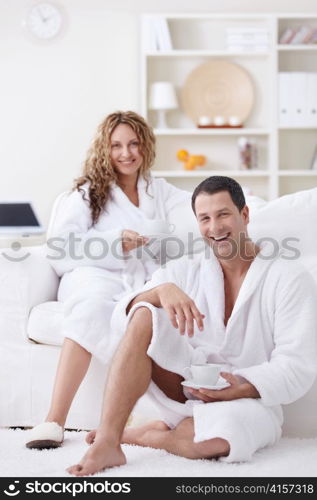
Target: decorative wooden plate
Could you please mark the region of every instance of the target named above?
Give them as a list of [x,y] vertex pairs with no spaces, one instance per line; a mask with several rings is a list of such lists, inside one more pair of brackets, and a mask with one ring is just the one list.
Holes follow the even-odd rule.
[[252,81],[245,69],[238,65],[224,60],[214,60],[202,64],[195,68],[188,76],[183,87],[181,95],[182,107],[184,111],[194,122],[197,126],[199,117],[204,116],[208,116],[213,119],[216,116],[223,116],[227,122],[230,116],[237,116],[243,124],[251,112],[254,100],[254,90]]

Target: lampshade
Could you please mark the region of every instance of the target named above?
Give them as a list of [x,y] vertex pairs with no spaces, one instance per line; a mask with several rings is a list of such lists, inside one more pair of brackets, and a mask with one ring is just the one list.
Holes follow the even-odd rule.
[[149,108],[155,110],[163,110],[174,109],[178,107],[178,105],[175,90],[173,84],[170,82],[159,82],[161,81],[152,83],[150,89]]

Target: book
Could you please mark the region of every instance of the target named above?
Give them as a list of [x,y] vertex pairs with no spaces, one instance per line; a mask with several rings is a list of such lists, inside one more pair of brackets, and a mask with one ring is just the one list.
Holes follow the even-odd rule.
[[297,32],[292,39],[291,38],[290,44],[299,44],[308,43],[304,40],[309,40],[313,32],[312,28],[308,26],[302,26]]
[[310,38],[307,43],[312,44],[316,44],[317,42],[317,30],[313,30],[313,32]]
[[158,50],[165,51],[173,50],[172,49],[172,42],[167,20],[161,16],[155,18],[156,23],[155,24],[155,28],[157,44]]
[[226,28],[226,39],[227,49],[230,51],[249,51],[262,52],[268,50],[269,42],[269,37],[267,29],[263,28],[248,27],[244,27],[240,28],[236,27],[237,28]]
[[296,34],[296,30],[291,28],[287,28],[282,34],[279,39],[279,43],[282,44],[289,44],[295,35]]
[[315,170],[317,170],[317,146],[316,144],[314,151],[311,162],[310,169]]
[[143,34],[144,48],[145,52],[152,52],[157,50],[157,42],[155,28],[155,21],[153,17],[153,16],[148,15],[144,15],[142,21],[142,30]]

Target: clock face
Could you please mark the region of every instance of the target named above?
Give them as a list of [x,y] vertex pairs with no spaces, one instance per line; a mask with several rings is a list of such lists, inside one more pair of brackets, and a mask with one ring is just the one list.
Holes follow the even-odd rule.
[[62,28],[63,20],[62,14],[59,8],[54,4],[47,2],[40,2],[31,7],[28,13],[26,23],[29,29],[34,36],[39,39],[44,40],[49,40],[54,38],[58,35]]

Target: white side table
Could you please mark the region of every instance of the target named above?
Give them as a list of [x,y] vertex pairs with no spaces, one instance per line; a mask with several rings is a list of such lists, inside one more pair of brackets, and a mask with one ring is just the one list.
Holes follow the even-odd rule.
[[22,262],[27,259],[30,255],[31,249],[30,247],[34,247],[43,245],[46,241],[46,237],[45,232],[44,234],[38,235],[23,236],[18,234],[6,235],[0,235],[0,261],[5,263],[14,262]]
[[44,244],[46,240],[46,233],[39,235],[35,235],[23,236],[20,234],[4,235],[0,235],[0,248],[11,248],[12,250],[17,249],[23,247],[36,246]]

